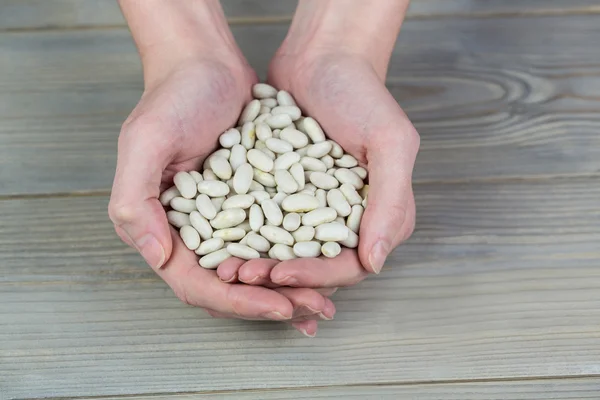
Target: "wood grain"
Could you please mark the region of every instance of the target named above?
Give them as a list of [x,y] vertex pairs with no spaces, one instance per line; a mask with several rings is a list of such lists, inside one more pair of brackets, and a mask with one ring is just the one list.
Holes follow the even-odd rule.
[[[125,22],[115,0],[3,0],[0,4],[0,30],[91,28],[124,26]],[[595,0],[521,0],[517,1],[493,0],[412,0],[407,18],[434,18],[460,16],[486,17],[504,15],[555,15],[600,13],[600,7]],[[223,7],[231,23],[267,22],[277,20],[290,20],[297,4],[297,0],[221,0]]]
[[[567,16],[559,17],[476,19],[450,19],[443,22],[422,20],[406,22],[393,56],[388,87],[415,123],[422,136],[422,145],[415,172],[415,181],[474,180],[560,176],[593,176],[600,171],[600,97],[600,53],[591,51],[600,32],[597,16]],[[114,29],[106,31],[69,31],[4,33],[0,38],[0,195],[102,191],[110,190],[116,157],[116,140],[121,123],[136,103],[142,90],[139,62],[127,30]],[[259,73],[264,76],[268,61],[285,34],[284,25],[236,26],[234,32],[242,48]]]
[[600,375],[598,360],[600,356],[600,269],[600,202],[600,179],[566,179],[515,183],[425,184],[417,185],[418,227],[413,238],[395,251],[382,274],[333,296],[339,310],[334,321],[324,323],[316,339],[306,339],[279,324],[213,320],[197,309],[183,306],[132,250],[127,250],[117,239],[106,217],[107,199],[93,196],[0,201],[0,321],[0,398],[25,398],[163,393],[359,384],[422,383],[459,380],[594,376]]
[[[400,399],[423,400],[443,399],[448,400],[536,400],[597,399],[600,391],[600,378],[585,378],[583,379],[556,379],[533,381],[518,381],[463,383],[433,384],[366,386],[356,386],[321,388],[305,388],[286,390],[276,390],[262,391],[258,390],[229,392],[162,395],[160,397],[169,400],[208,399],[238,399],[242,400],[257,399],[271,400],[280,399],[295,399],[304,400],[338,398],[351,399],[396,400]],[[156,399],[156,396],[142,396],[132,397],[136,400],[147,400]],[[124,397],[108,397],[107,400],[118,400]]]

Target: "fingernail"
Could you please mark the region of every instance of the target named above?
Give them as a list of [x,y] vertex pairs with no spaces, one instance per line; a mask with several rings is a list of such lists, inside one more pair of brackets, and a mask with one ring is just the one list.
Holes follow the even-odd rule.
[[300,332],[304,335],[310,338],[314,338],[316,336],[316,332],[312,334],[312,335],[307,332],[306,329],[300,329]]
[[389,252],[388,246],[380,239],[373,247],[369,255],[369,262],[373,271],[377,274],[379,274],[384,264],[386,259]]
[[287,317],[280,313],[276,311],[273,311],[262,315],[264,318],[279,321],[288,320],[292,317]]
[[165,253],[163,248],[159,241],[151,234],[146,234],[137,241],[136,242],[136,246],[139,251],[148,264],[154,269],[156,270],[160,269],[163,265],[165,261]]
[[235,281],[236,279],[236,274],[234,274],[230,279],[226,280],[224,280],[224,279],[220,277],[219,279],[224,283],[231,283]]
[[298,285],[298,282],[296,278],[289,276],[287,276],[282,279],[276,280],[275,279],[275,283],[287,286]]
[[318,313],[319,317],[324,320],[332,320],[334,319],[333,315],[332,317],[328,317],[326,316],[321,312],[322,313]]

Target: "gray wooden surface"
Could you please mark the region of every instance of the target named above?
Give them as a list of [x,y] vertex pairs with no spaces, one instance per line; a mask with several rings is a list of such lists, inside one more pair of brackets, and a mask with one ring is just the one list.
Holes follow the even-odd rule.
[[[415,0],[393,56],[388,86],[422,133],[422,147],[415,173],[418,219],[415,235],[395,252],[381,274],[333,296],[339,311],[334,321],[323,324],[316,339],[307,339],[281,324],[213,320],[196,308],[183,306],[134,252],[119,242],[106,216],[119,126],[141,93],[140,65],[115,3],[108,0],[0,0],[0,399],[47,398],[209,398],[272,399],[299,398],[520,399],[597,398],[600,391],[600,133],[600,53],[600,8],[596,0]],[[294,1],[225,0],[225,6],[242,49],[261,75],[284,32]]]

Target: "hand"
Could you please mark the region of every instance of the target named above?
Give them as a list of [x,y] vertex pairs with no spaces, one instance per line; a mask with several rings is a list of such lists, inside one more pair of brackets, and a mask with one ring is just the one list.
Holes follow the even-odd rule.
[[368,272],[379,273],[387,256],[394,248],[411,235],[415,225],[415,204],[412,187],[412,171],[419,145],[419,136],[408,118],[385,87],[387,63],[372,55],[346,47],[334,40],[302,43],[304,37],[315,37],[305,33],[295,34],[293,24],[290,34],[270,65],[269,79],[272,84],[293,94],[300,107],[321,124],[326,134],[359,160],[360,164],[368,169],[370,189],[367,207],[362,220],[358,252],[346,249],[335,259],[301,259],[269,264],[250,262],[237,269],[225,264],[217,271],[223,280],[240,280],[249,284],[302,287],[334,287],[354,285],[364,279]]
[[[200,52],[190,51],[173,53],[140,51],[143,55],[146,87],[140,102],[123,125],[119,140],[117,168],[109,208],[109,214],[117,233],[124,241],[138,250],[149,264],[166,282],[184,303],[204,308],[214,317],[278,320],[290,322],[300,331],[310,336],[316,332],[316,319],[332,319],[336,308],[327,297],[332,291],[317,292],[311,289],[271,289],[222,282],[215,272],[199,267],[196,255],[185,247],[176,231],[169,227],[164,210],[158,199],[161,190],[171,185],[174,174],[179,171],[198,169],[207,155],[216,148],[220,134],[235,123],[243,106],[250,98],[250,88],[257,78],[238,51],[223,45],[216,50],[206,49]],[[184,3],[176,3],[173,7],[183,7]],[[233,264],[241,260],[227,260]],[[160,54],[169,54],[164,60]]]

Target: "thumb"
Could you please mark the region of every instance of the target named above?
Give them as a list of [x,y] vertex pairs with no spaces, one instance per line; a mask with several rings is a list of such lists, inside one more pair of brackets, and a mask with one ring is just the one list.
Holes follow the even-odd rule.
[[138,250],[146,261],[153,269],[157,269],[164,265],[170,256],[172,249],[171,237],[165,212],[158,199],[162,173],[168,162],[168,151],[161,151],[161,140],[153,124],[144,122],[144,117],[140,117],[124,125],[119,138],[117,166],[109,206],[109,217],[115,225],[115,230],[124,241]]
[[359,257],[363,266],[368,270],[377,274],[381,271],[387,257],[394,248],[410,236],[414,228],[415,218],[415,207],[412,186],[412,172],[419,144],[418,135],[410,123],[405,132],[395,132],[390,135],[382,133],[370,143],[367,153],[369,172],[369,191],[366,209],[363,216],[360,229]]

